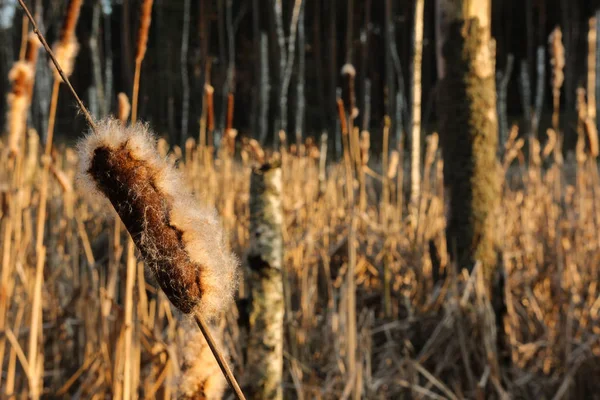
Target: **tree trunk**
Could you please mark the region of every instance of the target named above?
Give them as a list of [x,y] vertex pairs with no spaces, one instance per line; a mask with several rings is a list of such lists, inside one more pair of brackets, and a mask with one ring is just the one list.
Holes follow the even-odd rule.
[[249,399],[282,399],[283,341],[283,329],[284,307],[282,272],[283,250],[282,225],[283,217],[281,201],[282,180],[280,165],[266,164],[252,172],[250,186],[250,226],[251,238],[248,263],[250,269],[249,284],[251,294],[246,382],[245,392]]
[[414,34],[413,50],[412,97],[412,115],[411,122],[412,126],[411,141],[411,192],[410,196],[411,212],[416,221],[418,212],[420,191],[421,175],[420,167],[421,165],[421,119],[422,87],[421,79],[422,75],[423,43],[423,30],[424,0],[418,0],[415,9]]
[[447,234],[449,248],[458,267],[472,269],[476,260],[480,260],[489,286],[496,263],[496,255],[494,247],[494,212],[499,194],[498,176],[496,169],[497,126],[493,49],[490,28],[491,0],[473,1],[465,0],[459,1],[439,0],[438,6],[444,8],[442,13],[446,18],[443,49],[444,69],[440,86],[440,130],[443,147],[445,184],[449,190],[449,216]]

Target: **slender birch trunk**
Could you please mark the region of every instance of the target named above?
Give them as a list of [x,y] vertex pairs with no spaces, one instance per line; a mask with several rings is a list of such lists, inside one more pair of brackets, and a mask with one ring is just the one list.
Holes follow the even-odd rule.
[[246,387],[244,391],[250,399],[282,399],[283,395],[282,385],[283,363],[283,331],[284,303],[282,273],[283,251],[282,225],[283,217],[281,198],[282,189],[281,166],[276,164],[265,164],[252,172],[250,184],[250,225],[251,239],[248,257],[250,293],[251,297],[250,308]]
[[418,0],[416,4],[415,13],[414,29],[413,56],[412,93],[412,113],[411,152],[411,193],[410,198],[411,210],[416,217],[419,202],[421,174],[420,175],[421,144],[421,116],[422,86],[421,82],[422,72],[423,44],[423,28],[424,0]]

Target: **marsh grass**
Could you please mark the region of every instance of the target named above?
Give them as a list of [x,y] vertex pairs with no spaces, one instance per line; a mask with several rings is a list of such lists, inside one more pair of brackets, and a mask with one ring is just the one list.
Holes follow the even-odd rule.
[[[513,128],[497,171],[502,184],[496,239],[504,281],[506,316],[498,324],[478,266],[469,274],[449,265],[446,247],[444,201],[441,160],[436,135],[428,138],[415,224],[405,205],[408,176],[403,167],[405,155],[401,150],[384,155],[382,164],[370,153],[369,132],[359,135],[340,100],[338,104],[344,136],[345,160],[325,164],[325,157],[311,140],[287,147],[283,131],[279,155],[283,173],[285,325],[284,398],[345,399],[353,393],[364,398],[393,398],[413,396],[423,398],[588,398],[600,392],[600,319],[600,181],[596,160],[581,147],[562,161],[558,121],[543,145],[533,139],[528,159],[524,153],[525,142]],[[40,395],[49,397],[120,398],[127,390],[132,398],[174,398],[182,375],[178,367],[190,361],[177,339],[189,328],[150,275],[123,245],[128,238],[117,217],[97,197],[91,196],[75,182],[78,158],[70,147],[48,145],[41,156],[36,133],[30,132],[21,148],[29,148],[25,163],[15,165],[5,139],[0,142],[0,389],[7,398]],[[249,182],[253,164],[269,155],[255,140],[241,139],[242,147],[235,148],[235,133],[231,125],[222,149],[213,149],[214,116],[212,87],[207,85],[199,142],[187,141],[185,151],[159,140],[158,151],[182,172],[186,184],[199,202],[218,209],[228,246],[243,258],[249,243]],[[237,375],[247,372],[243,301],[225,311],[216,326]],[[120,118],[124,125],[130,110],[122,95]],[[506,336],[506,346],[496,346],[499,336]],[[243,278],[239,297],[247,295]],[[558,38],[554,57],[560,61]],[[557,60],[555,82],[561,73]]]
[[[598,265],[600,245],[597,234],[600,222],[599,178],[595,162],[567,157],[564,165],[553,164],[548,168],[524,164],[523,141],[511,135],[502,167],[497,170],[504,180],[497,238],[506,277],[507,316],[504,323],[509,341],[508,354],[494,354],[494,330],[490,328],[490,301],[480,286],[477,268],[470,276],[446,265],[446,278],[434,284],[429,242],[435,243],[443,265],[446,261],[440,152],[429,152],[422,188],[419,230],[414,232],[396,200],[402,196],[394,179],[388,179],[390,201],[380,202],[380,166],[371,159],[373,174],[366,177],[366,209],[357,216],[356,288],[357,342],[356,372],[363,398],[387,398],[410,393],[433,397],[492,396],[507,392],[516,397],[553,396],[559,389],[574,396],[595,393],[598,382],[588,379],[600,370]],[[2,386],[5,394],[28,392],[29,358],[23,350],[29,338],[36,265],[44,262],[40,324],[44,339],[39,348],[39,372],[44,378],[44,394],[68,394],[89,397],[110,395],[121,380],[126,258],[123,253],[124,235],[100,201],[81,192],[73,180],[76,161],[68,148],[60,148],[54,152],[52,176],[48,183],[48,210],[43,239],[50,251],[44,261],[34,249],[35,218],[39,211],[40,182],[36,179],[13,186],[6,160],[0,161],[2,263],[3,327],[1,334]],[[285,397],[340,398],[346,386],[347,288],[346,280],[349,216],[346,194],[347,165],[330,163],[322,194],[319,188],[319,153],[310,142],[301,154],[295,147],[282,152],[285,268],[287,273]],[[174,347],[179,328],[177,313],[141,268],[135,278],[132,326],[133,366],[134,396],[171,398],[180,355]],[[231,163],[218,154],[207,162],[207,149],[189,144],[186,155],[178,164],[198,200],[219,209],[231,249],[243,255],[248,245],[248,181],[255,149],[249,144],[238,151]],[[238,375],[251,366],[244,365],[244,331],[237,324],[238,314],[234,306],[218,324]],[[384,263],[390,271],[390,308],[388,318],[383,307]],[[541,162],[552,153],[546,149],[537,157]]]

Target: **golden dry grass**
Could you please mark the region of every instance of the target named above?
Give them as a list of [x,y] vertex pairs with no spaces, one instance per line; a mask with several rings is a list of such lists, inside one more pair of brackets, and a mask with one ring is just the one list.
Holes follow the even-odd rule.
[[[600,181],[595,161],[581,156],[544,168],[552,149],[537,153],[528,167],[524,165],[523,142],[512,136],[499,172],[504,180],[497,238],[506,279],[507,316],[505,322],[509,354],[496,354],[494,317],[479,274],[456,273],[448,266],[446,279],[435,285],[429,243],[435,243],[442,266],[446,263],[443,201],[442,167],[435,140],[429,141],[417,227],[402,212],[403,174],[385,173],[390,200],[381,198],[382,177],[373,155],[363,177],[366,205],[364,212],[347,202],[345,164],[330,164],[326,180],[319,185],[319,150],[312,144],[281,149],[284,179],[286,327],[284,388],[286,398],[337,399],[350,392],[346,366],[347,312],[348,231],[352,212],[357,216],[356,245],[357,362],[355,376],[364,398],[394,398],[411,393],[420,398],[497,398],[508,394],[516,398],[586,397],[598,394],[600,366],[600,299],[599,284],[600,242]],[[44,241],[48,256],[41,260],[35,246],[36,219],[40,197],[41,157],[34,163],[12,159],[4,146],[0,163],[0,358],[2,395],[29,393],[32,372],[43,379],[44,396],[95,398],[118,397],[122,389],[126,253],[126,232],[115,223],[115,215],[97,200],[80,191],[74,179],[77,159],[69,147],[55,150],[48,185],[48,202]],[[182,353],[176,338],[182,334],[179,316],[138,262],[134,293],[131,388],[138,398],[170,398],[175,395]],[[248,243],[248,186],[251,163],[258,150],[248,143],[233,154],[224,147],[213,160],[209,149],[190,142],[178,165],[199,200],[218,209],[232,249],[242,258]],[[234,308],[218,323],[237,375],[243,376],[244,366],[244,313]],[[38,354],[28,354],[36,264],[44,264]],[[384,317],[384,264],[391,270],[389,316]],[[28,363],[37,358],[35,368]]]

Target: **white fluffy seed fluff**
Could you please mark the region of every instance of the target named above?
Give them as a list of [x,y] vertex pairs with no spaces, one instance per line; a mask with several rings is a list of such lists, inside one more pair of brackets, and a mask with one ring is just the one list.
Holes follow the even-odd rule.
[[[96,123],[96,132],[91,132],[78,143],[78,151],[80,159],[79,180],[84,191],[108,197],[127,227],[126,218],[135,215],[137,219],[134,224],[140,226],[140,233],[131,234],[143,257],[170,300],[183,312],[199,312],[207,319],[213,318],[230,305],[237,285],[238,259],[226,248],[223,230],[219,222],[216,210],[199,204],[185,184],[182,173],[171,166],[156,150],[156,139],[145,124],[139,123],[127,128],[119,120],[107,119]],[[129,182],[123,190],[123,178],[119,183],[119,176],[129,177],[140,176],[136,171],[113,171],[97,171],[96,163],[100,154],[124,154],[131,163],[122,165],[137,165],[136,170],[143,169],[148,180]],[[161,210],[156,211],[154,206],[142,204],[143,212],[135,213],[135,207],[140,208],[140,198],[150,193],[161,198],[153,198],[154,204],[160,204]],[[164,248],[172,248],[173,231],[177,233],[177,254],[162,254]],[[111,197],[109,185],[122,189],[120,202]],[[152,214],[160,216],[164,226],[156,227],[151,218]],[[170,239],[160,234],[161,229],[170,234]],[[182,300],[183,308],[176,303]],[[176,270],[172,273],[164,268]]]
[[[182,322],[183,332],[183,336],[180,345],[180,353],[183,357],[180,361],[180,372],[177,382],[177,398],[181,400],[195,399],[218,400],[222,399],[227,383],[202,333],[189,321]],[[218,331],[213,330],[215,342],[222,351],[226,348],[222,345]],[[223,356],[227,357],[226,352]]]

